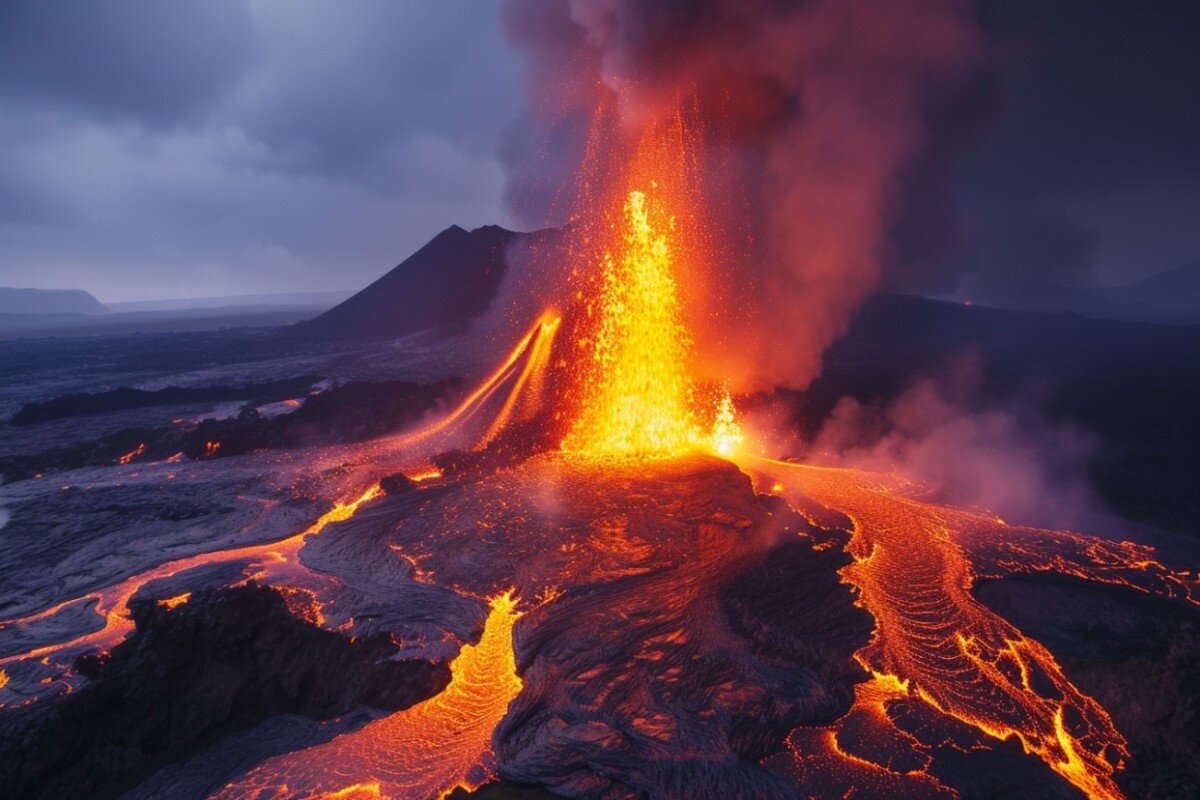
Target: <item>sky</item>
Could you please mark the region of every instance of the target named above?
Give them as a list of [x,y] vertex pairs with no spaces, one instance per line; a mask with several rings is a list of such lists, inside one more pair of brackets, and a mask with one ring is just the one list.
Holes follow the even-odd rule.
[[[0,6],[0,285],[86,289],[106,302],[269,292],[354,290],[373,280],[448,225],[512,224],[502,200],[504,171],[497,153],[516,122],[521,102],[519,55],[506,43],[498,21],[499,0],[208,0],[204,2],[9,0]],[[957,244],[937,256],[955,262],[953,270],[1082,284],[1118,284],[1200,258],[1200,22],[1200,3],[1139,4],[1109,0],[980,0],[980,19],[989,43],[988,67],[963,107],[936,119],[929,146],[949,150],[936,177],[955,206],[950,219],[925,215],[957,230]],[[918,237],[902,227],[922,218],[921,192],[913,190],[913,213],[899,221],[898,240]]]

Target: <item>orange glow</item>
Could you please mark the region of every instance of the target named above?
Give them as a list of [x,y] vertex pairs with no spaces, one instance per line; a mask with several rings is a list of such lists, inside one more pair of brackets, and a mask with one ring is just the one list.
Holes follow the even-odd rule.
[[604,253],[600,292],[596,300],[597,328],[590,346],[590,367],[583,385],[582,409],[563,445],[565,450],[606,455],[676,454],[689,449],[696,439],[692,385],[685,368],[691,342],[681,321],[668,234],[674,222],[658,202],[639,190],[630,191],[623,212],[626,227],[620,253]]
[[224,788],[216,798],[270,797],[274,800],[317,797],[365,799],[379,797],[444,798],[458,787],[473,790],[493,777],[492,733],[523,686],[516,670],[512,639],[513,626],[521,615],[510,592],[493,598],[480,642],[464,646],[451,664],[451,680],[443,693],[321,745],[273,758]]
[[[853,523],[847,551],[855,560],[841,571],[844,578],[858,589],[858,602],[877,622],[872,639],[855,657],[875,677],[871,684],[891,695],[910,697],[995,739],[1013,739],[1093,800],[1115,800],[1123,796],[1112,777],[1129,753],[1106,710],[1072,684],[1050,652],[975,599],[970,588],[980,574],[995,576],[1046,569],[1128,587],[1200,604],[1200,579],[1192,572],[1170,570],[1152,557],[1152,548],[1071,533],[1009,526],[993,515],[922,502],[907,495],[913,488],[897,478],[847,469],[828,469],[755,458],[744,460],[747,468],[772,480],[771,490],[793,500],[798,511],[808,500],[847,516]],[[883,725],[874,738],[903,740],[907,735],[894,726],[879,701],[880,691],[860,689],[851,716],[869,714]],[[797,753],[797,763],[803,771],[817,764]],[[908,745],[925,759],[929,755],[914,739]]]
[[205,457],[211,457],[216,455],[220,451],[221,443],[217,441],[207,441],[205,445]]
[[[542,370],[549,357],[549,344],[558,328],[559,318],[548,311],[540,317],[526,334],[510,352],[502,364],[495,370],[451,412],[432,424],[413,432],[401,435],[399,439],[406,443],[422,441],[436,435],[451,432],[469,421],[513,374],[518,364],[524,356],[528,361],[521,373],[524,377],[531,369],[528,362],[540,358]],[[514,387],[510,392],[510,399],[507,408],[519,391],[520,387]],[[490,430],[477,445],[482,446],[494,433]],[[545,355],[538,355],[544,349]]]
[[[592,457],[644,457],[673,456],[698,448],[728,455],[740,446],[742,435],[728,391],[722,393],[713,407],[706,409],[691,375],[692,336],[683,319],[680,281],[696,271],[700,257],[699,236],[685,210],[701,200],[688,186],[686,137],[681,117],[649,126],[626,171],[624,192],[610,201],[610,207],[601,210],[602,221],[578,258],[595,261],[578,296],[584,305],[583,333],[578,340],[576,380],[578,409],[562,446],[565,451]],[[715,415],[715,429],[704,430]]]
[[525,365],[511,389],[501,409],[476,447],[486,446],[509,422],[515,411],[521,420],[530,419],[541,407],[546,370],[549,363],[554,337],[561,323],[561,317],[546,313],[538,322],[530,351],[526,358]]
[[169,577],[202,565],[235,560],[246,560],[255,566],[254,578],[266,582],[284,577],[296,570],[297,556],[307,537],[317,534],[329,524],[347,520],[365,503],[381,495],[381,487],[377,484],[370,487],[355,499],[348,502],[335,502],[334,506],[301,532],[281,541],[213,553],[204,553],[174,560],[96,592],[56,604],[40,612],[5,622],[23,624],[52,616],[67,606],[82,600],[96,600],[95,611],[104,618],[104,625],[98,630],[64,642],[49,645],[0,659],[1,664],[50,655],[69,649],[87,647],[107,649],[120,642],[134,630],[134,624],[129,615],[129,603],[142,587],[153,581]]
[[353,785],[337,791],[313,795],[311,800],[381,800],[386,796],[382,795],[379,783],[365,783]]
[[191,596],[191,592],[186,592],[179,595],[167,598],[159,599],[158,604],[170,610],[178,607],[187,603]]
[[443,477],[443,472],[439,469],[435,467],[417,472],[407,476],[411,481],[418,483],[430,480],[434,480]]
[[141,443],[133,450],[117,458],[117,463],[122,465],[130,463],[134,458],[142,454],[145,450],[145,444]]
[[717,405],[716,417],[711,434],[711,447],[714,452],[723,456],[730,456],[737,452],[744,441],[744,434],[741,427],[736,418],[736,414],[732,399],[727,389],[723,389]]

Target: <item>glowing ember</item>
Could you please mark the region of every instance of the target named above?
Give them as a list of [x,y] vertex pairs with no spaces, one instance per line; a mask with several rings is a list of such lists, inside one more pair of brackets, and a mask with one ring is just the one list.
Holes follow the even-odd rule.
[[735,453],[741,446],[745,438],[740,425],[737,421],[733,402],[727,390],[723,390],[717,406],[717,412],[711,436],[711,445],[714,452],[723,456],[729,456]]
[[157,604],[171,610],[187,603],[191,596],[191,592],[186,592],[172,597],[160,599]]
[[633,189],[623,205],[619,251],[603,253],[597,295],[586,307],[595,330],[583,344],[585,351],[579,413],[563,444],[563,450],[594,456],[674,456],[694,448],[708,448],[726,456],[735,451],[743,439],[730,395],[723,390],[717,405],[715,423],[710,434],[704,433],[697,415],[697,391],[687,370],[692,340],[681,319],[671,238],[676,224],[654,195]]
[[133,450],[117,458],[117,463],[122,465],[130,463],[133,459],[145,452],[145,444],[141,443]]

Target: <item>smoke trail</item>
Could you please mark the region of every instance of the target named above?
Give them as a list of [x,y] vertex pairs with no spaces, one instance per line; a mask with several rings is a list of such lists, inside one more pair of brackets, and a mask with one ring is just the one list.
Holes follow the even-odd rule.
[[[576,179],[589,139],[606,150],[591,159],[619,159],[632,131],[683,106],[698,120],[706,198],[715,241],[723,243],[714,274],[703,278],[713,323],[696,332],[698,347],[710,357],[710,368],[749,385],[781,382],[803,387],[819,373],[822,352],[845,328],[857,305],[881,282],[888,224],[898,212],[900,174],[922,148],[926,133],[922,110],[933,96],[962,85],[980,62],[981,44],[970,0],[507,0],[502,17],[509,38],[526,53],[525,85],[529,112],[515,125],[502,153],[508,167],[507,198],[516,218],[533,225],[561,224],[575,207]],[[597,109],[616,106],[615,120],[597,122]],[[601,136],[588,135],[593,124],[611,125]]]

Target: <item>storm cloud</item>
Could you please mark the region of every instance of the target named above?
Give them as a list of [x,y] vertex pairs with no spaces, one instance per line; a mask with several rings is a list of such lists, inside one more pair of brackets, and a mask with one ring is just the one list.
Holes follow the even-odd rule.
[[104,300],[360,287],[451,223],[469,226],[505,221],[495,143],[513,115],[518,71],[500,35],[494,3],[459,1],[436,3],[359,2],[339,4],[228,0],[199,4],[166,4],[143,0],[96,4],[17,0],[0,11],[0,284],[89,289]]
[[[565,83],[562,75],[527,71],[501,28],[500,0],[349,0],[335,4],[298,0],[210,0],[206,2],[11,0],[0,5],[0,285],[88,289],[104,300],[359,288],[450,224],[529,223],[548,189],[521,159],[571,163],[579,126],[566,116],[556,138],[521,116],[522,84],[537,81],[563,108],[588,106],[580,95],[595,88]],[[976,0],[986,60],[976,83],[925,110],[925,145],[898,177],[897,209],[881,253],[887,287],[936,293],[1009,281],[1015,259],[1025,259],[1019,279],[1102,284],[1128,281],[1200,257],[1200,163],[1194,144],[1200,137],[1200,4],[1176,3],[1147,8],[1128,2]],[[563,3],[528,3],[518,31],[544,42],[574,22]],[[689,42],[695,24],[674,33]],[[511,166],[507,201],[503,162]],[[530,148],[531,138],[553,146]]]

